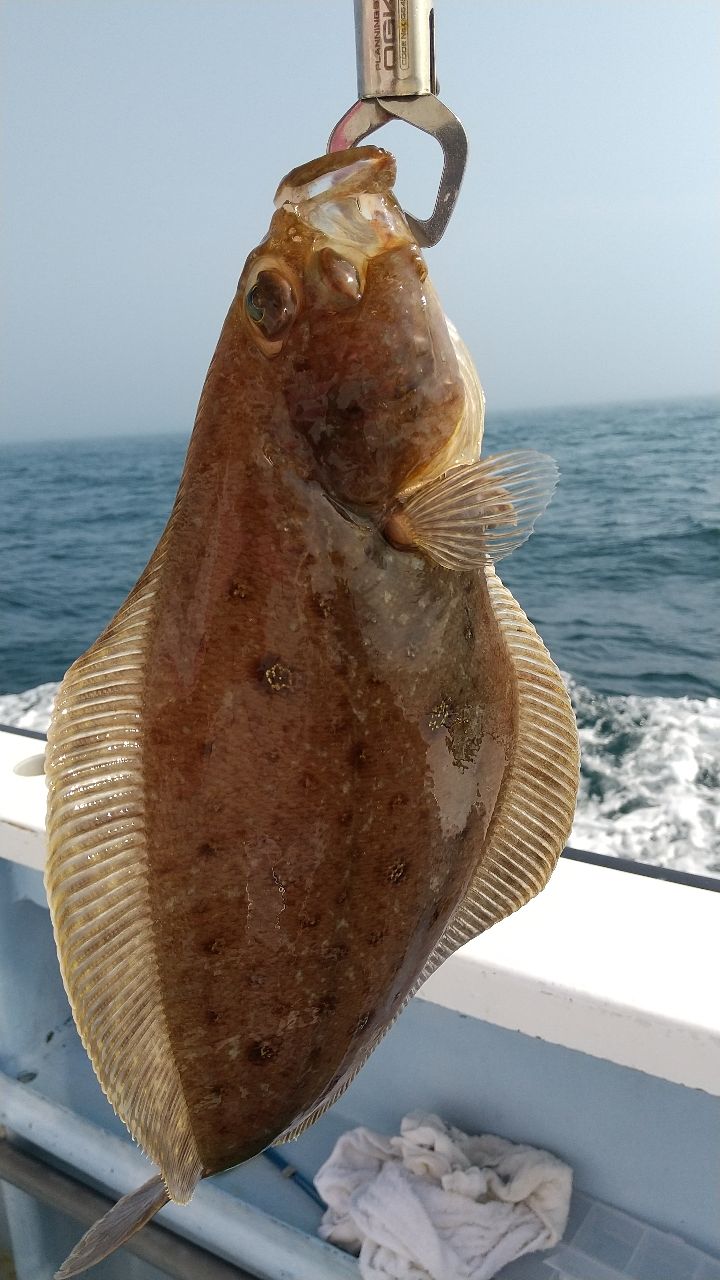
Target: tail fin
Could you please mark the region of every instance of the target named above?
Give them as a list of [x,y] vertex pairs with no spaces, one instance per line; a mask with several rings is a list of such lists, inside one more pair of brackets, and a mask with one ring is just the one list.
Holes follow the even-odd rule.
[[156,1175],[138,1189],[122,1198],[97,1222],[87,1232],[55,1275],[54,1280],[64,1280],[80,1274],[104,1259],[121,1246],[137,1232],[170,1200],[161,1176]]

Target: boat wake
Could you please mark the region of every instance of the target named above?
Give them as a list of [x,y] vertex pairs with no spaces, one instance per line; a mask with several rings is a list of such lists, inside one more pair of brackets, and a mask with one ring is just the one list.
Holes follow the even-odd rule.
[[701,874],[720,874],[720,698],[600,695],[568,678],[580,734],[582,766],[580,796],[570,843],[579,848]]
[[[702,874],[720,874],[720,698],[600,695],[566,677],[578,721],[582,755],[582,774],[578,808],[570,842],[574,847]],[[58,684],[46,683],[24,692],[0,695],[0,724],[45,732]]]

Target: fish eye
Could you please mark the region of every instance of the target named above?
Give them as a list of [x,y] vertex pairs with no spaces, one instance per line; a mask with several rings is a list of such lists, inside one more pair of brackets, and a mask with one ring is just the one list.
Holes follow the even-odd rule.
[[249,292],[246,298],[246,311],[251,320],[256,323],[262,323],[264,316],[261,293],[256,284]]
[[362,296],[362,283],[359,269],[352,261],[328,246],[324,246],[317,255],[317,268],[322,282],[331,292],[335,303],[350,305],[359,302]]
[[268,268],[259,271],[245,297],[245,310],[249,319],[259,330],[263,337],[273,343],[283,338],[291,326],[297,310],[297,299],[291,282],[277,270]]

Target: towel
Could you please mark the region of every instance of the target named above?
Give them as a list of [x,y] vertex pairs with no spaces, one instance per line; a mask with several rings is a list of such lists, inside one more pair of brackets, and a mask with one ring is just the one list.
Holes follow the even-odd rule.
[[362,1280],[492,1280],[505,1265],[526,1253],[555,1246],[563,1236],[569,1210],[572,1176],[570,1168],[550,1153],[492,1135],[469,1136],[432,1115],[414,1111],[403,1119],[399,1136],[386,1137],[360,1127],[342,1134],[332,1153],[315,1177],[315,1185],[328,1206],[319,1229],[321,1237],[358,1255]]

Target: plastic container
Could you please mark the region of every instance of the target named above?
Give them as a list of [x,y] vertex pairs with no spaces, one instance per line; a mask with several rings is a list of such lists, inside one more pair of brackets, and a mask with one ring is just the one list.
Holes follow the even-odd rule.
[[565,1237],[561,1244],[543,1259],[544,1266],[550,1270],[554,1280],[679,1280],[720,1280],[720,1259],[714,1258],[673,1235],[654,1228],[623,1212],[578,1193],[573,1198],[573,1206]]

